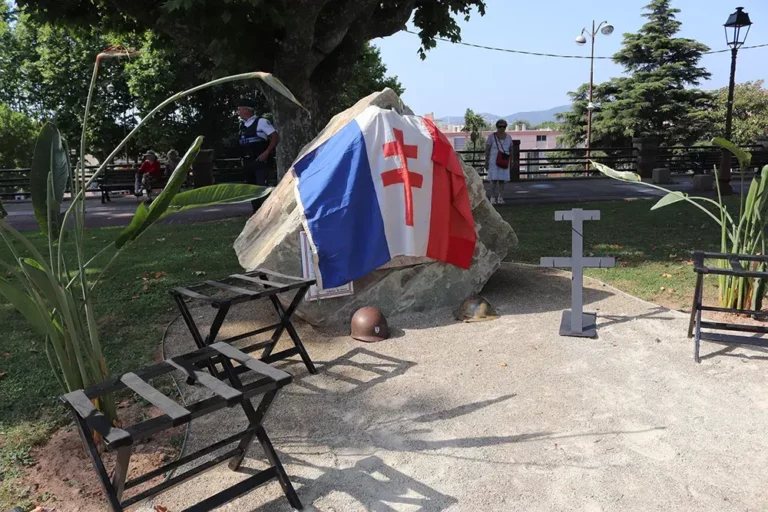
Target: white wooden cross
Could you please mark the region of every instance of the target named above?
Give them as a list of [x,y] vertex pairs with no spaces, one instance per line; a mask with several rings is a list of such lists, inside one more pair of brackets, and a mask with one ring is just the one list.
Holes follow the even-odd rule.
[[583,313],[583,268],[609,268],[615,266],[615,257],[583,257],[583,221],[592,220],[600,220],[600,211],[587,211],[580,209],[573,209],[569,211],[555,211],[555,221],[572,221],[572,258],[556,257],[541,257],[540,266],[545,267],[572,268],[572,310],[563,312],[559,335],[566,336],[591,337],[596,336],[596,313]]

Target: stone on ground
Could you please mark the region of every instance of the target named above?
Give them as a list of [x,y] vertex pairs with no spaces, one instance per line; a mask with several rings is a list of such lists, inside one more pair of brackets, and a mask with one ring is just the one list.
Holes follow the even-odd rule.
[[[410,311],[427,311],[446,306],[456,306],[465,298],[480,291],[517,241],[514,231],[489,203],[480,177],[471,166],[463,164],[478,240],[471,267],[467,270],[425,258],[397,257],[385,266],[354,282],[354,296],[300,303],[297,315],[312,325],[343,325],[349,322],[354,311],[361,307],[371,305],[379,307],[387,317]],[[248,270],[258,267],[274,270],[289,275],[302,276],[299,234],[303,228],[294,193],[295,186],[293,172],[288,172],[256,214],[250,218],[234,245],[240,264]],[[324,142],[370,105],[397,111],[404,115],[413,113],[390,88],[361,99],[356,105],[334,117],[320,134],[301,151],[299,158]]]

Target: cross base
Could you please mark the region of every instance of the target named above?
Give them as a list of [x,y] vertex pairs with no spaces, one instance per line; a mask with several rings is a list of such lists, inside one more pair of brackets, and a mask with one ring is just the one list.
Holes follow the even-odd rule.
[[562,316],[559,333],[561,336],[580,337],[586,337],[591,338],[596,337],[596,313],[582,313],[582,327],[581,331],[573,331],[571,328],[571,310],[564,310]]

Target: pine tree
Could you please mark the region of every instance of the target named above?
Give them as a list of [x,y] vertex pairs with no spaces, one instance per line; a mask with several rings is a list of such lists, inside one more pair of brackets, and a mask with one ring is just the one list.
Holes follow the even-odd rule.
[[[711,95],[695,87],[711,76],[699,63],[702,54],[709,50],[707,46],[693,39],[675,37],[681,26],[675,15],[681,11],[671,7],[671,0],[652,0],[645,8],[644,17],[648,20],[637,33],[625,33],[622,49],[613,56],[614,61],[623,66],[628,76],[616,78],[595,87],[595,99],[598,109],[593,115],[593,145],[627,145],[632,137],[656,136],[660,143],[668,145],[693,143],[699,139],[706,126],[706,112],[712,99]],[[574,102],[573,112],[561,117],[565,122],[566,140],[570,142],[583,141],[585,137],[586,115],[586,101],[581,93],[585,89],[584,85],[580,90],[571,94]]]

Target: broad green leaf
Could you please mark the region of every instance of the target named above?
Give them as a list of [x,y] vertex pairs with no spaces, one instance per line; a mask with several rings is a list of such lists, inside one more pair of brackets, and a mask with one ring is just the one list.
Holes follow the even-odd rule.
[[[32,201],[35,217],[43,233],[48,234],[48,211],[50,210],[54,225],[53,230],[58,233],[58,224],[61,204],[69,177],[69,163],[65,145],[56,126],[51,123],[46,123],[37,138],[30,176],[30,182]],[[53,187],[52,194],[53,200],[49,202],[48,197],[49,175]]]
[[43,335],[48,333],[45,323],[48,320],[42,315],[40,310],[31,297],[22,289],[4,278],[0,278],[0,294],[18,310],[24,317],[27,321],[29,325]]
[[752,158],[752,154],[743,150],[731,142],[721,137],[712,138],[712,144],[727,150],[737,157],[739,164],[742,169],[746,169],[749,165]]
[[611,178],[616,179],[621,181],[636,182],[642,182],[641,178],[638,174],[628,171],[617,171],[603,164],[593,161],[589,162],[600,172]]
[[59,307],[59,298],[47,273],[39,262],[30,258],[22,258],[20,261],[22,269],[31,282],[44,298],[47,299],[52,307]]
[[121,233],[115,241],[115,245],[118,249],[137,236],[139,231],[143,225],[148,215],[148,210],[144,203],[140,203],[135,214],[130,223]]
[[[118,249],[122,247],[126,243],[133,240],[164,214],[173,199],[179,191],[185,180],[192,162],[196,159],[203,141],[203,137],[198,136],[195,140],[179,163],[169,179],[164,189],[152,203],[146,212],[142,212],[140,207],[137,211],[136,215],[127,228],[121,234],[116,241],[115,244]],[[138,222],[136,216],[142,215],[141,222]]]
[[681,192],[675,191],[670,192],[657,202],[650,210],[656,210],[661,208],[687,199],[687,195]]
[[202,207],[247,202],[265,197],[272,192],[273,188],[247,184],[226,183],[208,186],[179,193],[173,198],[165,215]]

